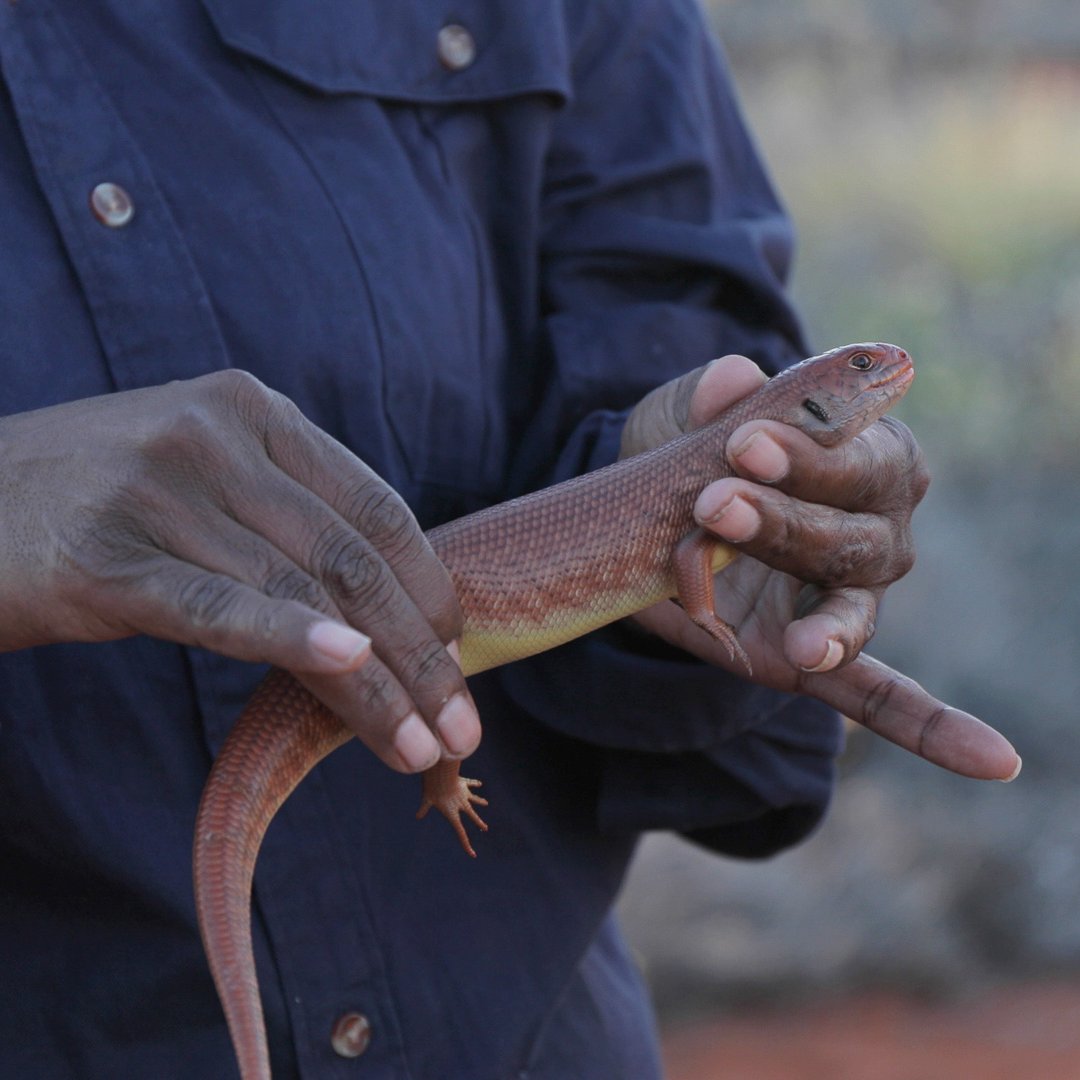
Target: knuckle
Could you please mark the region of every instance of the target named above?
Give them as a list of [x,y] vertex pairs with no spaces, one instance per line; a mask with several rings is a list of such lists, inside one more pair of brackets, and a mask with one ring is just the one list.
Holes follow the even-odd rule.
[[73,512],[63,528],[56,533],[54,555],[55,574],[63,589],[73,595],[95,595],[103,582],[125,578],[144,561],[148,551],[152,549],[141,523],[132,516],[118,509],[84,506]]
[[377,480],[364,486],[345,503],[351,510],[349,517],[381,560],[380,564],[387,575],[391,573],[402,582],[424,612],[439,637],[446,642],[461,634],[462,617],[457,596],[448,572],[431,549],[410,509],[395,492]]
[[265,577],[261,591],[267,596],[295,601],[309,608],[327,613],[329,607],[324,589],[307,573],[298,567],[289,566],[272,571]]
[[927,462],[921,447],[913,443],[909,462],[908,473],[913,501],[915,505],[922,501],[931,483],[931,476]]
[[156,428],[142,443],[139,456],[124,481],[130,489],[130,495],[142,504],[164,485],[169,486],[182,482],[188,485],[208,484],[219,476],[226,454],[225,445],[227,429],[219,409],[200,394],[180,401],[161,419]]
[[885,416],[880,422],[884,430],[891,434],[895,452],[894,458],[899,475],[904,481],[899,487],[903,494],[902,499],[913,509],[924,496],[930,484],[930,473],[924,452],[910,429],[900,421],[890,416]]
[[174,452],[211,445],[219,439],[220,426],[213,403],[200,396],[184,399],[166,418],[151,444],[151,448],[167,458]]
[[662,393],[662,423],[665,429],[676,432],[685,432],[690,425],[691,408],[695,392],[705,369],[699,368],[659,388]]
[[176,605],[188,623],[196,632],[219,628],[228,623],[236,608],[237,593],[216,577],[199,575],[184,583],[176,595]]
[[422,542],[422,534],[412,513],[398,495],[380,481],[372,480],[365,483],[346,504],[352,512],[350,518],[373,546],[390,559],[398,558],[415,550]]
[[458,682],[459,672],[442,643],[436,639],[428,639],[407,649],[402,657],[407,681],[417,687],[417,694],[423,693],[423,687],[444,687],[448,679]]
[[901,578],[910,573],[916,563],[916,553],[915,548],[909,537],[906,542],[896,548],[892,563],[893,575],[893,581]]
[[824,568],[822,577],[818,583],[828,588],[834,588],[853,585],[867,580],[866,569],[868,554],[862,545],[850,545],[834,553]]
[[891,677],[886,677],[877,681],[866,695],[863,704],[861,721],[872,729],[879,725],[883,722],[884,716],[897,689],[897,684],[895,679]]
[[331,526],[324,531],[318,542],[314,564],[319,570],[319,578],[331,595],[345,601],[350,606],[378,611],[391,603],[394,591],[394,579],[383,561],[371,545],[359,537],[335,526]]
[[774,564],[784,564],[793,560],[798,561],[806,547],[805,540],[810,523],[806,521],[796,504],[785,505],[773,499],[758,499],[756,505],[763,518],[763,527],[743,546],[757,557]]
[[853,522],[848,522],[840,527],[838,534],[831,537],[828,547],[829,554],[823,568],[822,577],[817,583],[829,588],[874,583],[879,575],[882,562],[882,551],[879,545],[866,529]]
[[236,406],[247,406],[270,399],[273,395],[272,391],[254,375],[242,369],[236,368],[228,368],[199,377],[191,382],[197,386],[208,401],[225,403]]
[[376,665],[366,665],[358,682],[358,695],[361,714],[372,718],[384,716],[399,709],[399,696],[396,683],[388,671],[380,667],[376,670],[367,671],[368,666],[375,669]]
[[264,440],[271,426],[295,423],[301,415],[295,404],[282,394],[272,389],[251,373],[239,368],[231,368],[206,375],[195,381],[200,384],[201,394],[205,409],[215,425],[221,425],[221,414],[238,419],[242,426],[261,434]]

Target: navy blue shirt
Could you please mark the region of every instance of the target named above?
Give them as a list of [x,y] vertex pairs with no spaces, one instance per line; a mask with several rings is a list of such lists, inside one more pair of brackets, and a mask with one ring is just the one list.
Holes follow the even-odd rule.
[[[13,0],[0,8],[0,415],[239,366],[285,394],[401,491],[425,527],[613,459],[624,414],[648,389],[726,351],[745,352],[773,371],[805,351],[782,286],[790,251],[790,231],[745,132],[723,67],[691,0],[530,1],[210,0]],[[799,839],[819,820],[829,795],[838,724],[826,708],[755,687],[618,627],[472,681],[486,736],[468,771],[485,779],[491,828],[472,863],[439,820],[414,821],[419,782],[391,772],[356,742],[330,756],[287,803],[269,832],[256,875],[253,928],[277,1077],[437,1080],[654,1080],[659,1070],[646,996],[609,910],[641,830],[676,829],[728,854],[765,855]],[[196,934],[189,866],[194,813],[211,758],[263,670],[199,650],[140,637],[111,644],[45,646],[0,656],[0,1075],[32,1080],[233,1077],[229,1040]],[[338,1058],[328,1038],[336,1018],[356,1010],[371,1021],[372,1043],[359,1059]],[[103,225],[88,196],[102,182],[122,186],[135,210],[127,224]]]

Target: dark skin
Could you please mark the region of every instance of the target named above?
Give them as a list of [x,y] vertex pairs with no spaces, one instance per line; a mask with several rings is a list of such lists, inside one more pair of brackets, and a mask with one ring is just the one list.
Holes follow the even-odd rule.
[[[930,483],[924,458],[909,428],[888,415],[846,444],[825,449],[791,426],[755,420],[733,431],[726,452],[738,475],[715,482],[702,491],[694,510],[698,523],[746,555],[723,570],[716,593],[717,613],[735,627],[752,664],[754,680],[777,689],[814,696],[898,744],[945,767],[984,779],[1012,780],[1021,766],[1014,749],[998,734],[969,715],[940,702],[911,679],[860,653],[874,633],[878,604],[887,587],[910,570],[915,558],[910,518]],[[632,413],[623,435],[623,455],[634,453],[700,426],[760,384],[764,376],[747,357],[728,356],[657,389]],[[690,622],[676,605],[665,602],[635,616],[641,625],[713,664],[746,674],[724,648]]]
[[[106,641],[143,633],[285,668],[334,711],[388,766],[409,773],[473,752],[480,738],[480,722],[454,657],[462,616],[448,577],[403,501],[359,459],[305,419],[289,401],[242,372],[229,371],[164,386],[85,400],[0,419],[5,468],[0,481],[0,650],[61,641]],[[922,753],[928,730],[940,728],[941,703],[920,691],[880,693],[851,661],[872,634],[877,598],[911,563],[910,515],[926,487],[925,467],[906,427],[878,424],[848,447],[825,451],[783,425],[745,425],[730,440],[742,479],[724,480],[703,492],[698,510],[710,517],[721,503],[730,509],[710,527],[751,555],[724,571],[721,614],[737,625],[759,681],[816,695]],[[745,358],[727,358],[649,394],[630,417],[624,446],[638,450],[698,424],[759,383],[761,375]],[[638,616],[651,630],[723,667],[732,663],[671,604]],[[990,776],[1014,771],[997,744],[975,736],[975,752],[998,757],[984,770]],[[812,613],[793,619],[803,580],[828,586],[814,595]],[[754,429],[768,437],[742,449]],[[760,475],[781,463],[783,477]]]
[[[427,768],[443,754],[458,756],[475,748],[479,721],[459,718],[468,699],[460,669],[444,645],[460,636],[461,614],[447,575],[403,502],[354,455],[306,420],[290,402],[246,374],[228,371],[184,382],[67,404],[0,420],[0,436],[7,462],[0,485],[0,515],[6,524],[0,562],[0,647],[8,649],[55,641],[104,641],[143,633],[285,668],[336,711],[386,763],[404,772]],[[448,733],[438,741],[433,735],[444,705],[449,704]]]
[[[765,421],[747,423],[734,432],[728,444],[728,459],[742,479],[728,478],[710,485],[699,497],[694,513],[702,526],[760,562],[741,560],[724,572],[718,592],[725,593],[733,624],[762,635],[752,664],[772,673],[782,661],[799,670],[825,671],[854,658],[873,634],[878,600],[889,584],[906,574],[915,560],[910,517],[930,484],[926,464],[910,431],[898,421],[886,417],[846,444],[828,450],[788,425]],[[634,453],[700,425],[759,385],[765,376],[746,357],[728,356],[659,389],[631,417],[623,434],[623,455]],[[763,592],[770,612],[785,623],[771,632],[761,624]],[[730,594],[754,599],[758,610],[747,625],[747,614]],[[803,589],[801,582],[813,582],[818,588]]]

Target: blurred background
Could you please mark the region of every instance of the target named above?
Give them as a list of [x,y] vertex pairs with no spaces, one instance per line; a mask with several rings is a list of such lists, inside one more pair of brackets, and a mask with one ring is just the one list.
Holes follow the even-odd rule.
[[797,850],[763,865],[720,861],[666,835],[645,843],[622,904],[622,916],[650,981],[663,1023],[670,1080],[1080,1079],[1080,585],[1080,4],[1073,0],[818,0],[712,0],[709,13],[734,69],[746,112],[802,240],[794,287],[816,348],[862,339],[893,340],[914,352],[920,375],[898,414],[913,428],[929,457],[935,481],[916,519],[920,561],[911,575],[891,590],[871,652],[1007,734],[1024,758],[1024,772],[1013,785],[981,784],[944,773],[859,730],[851,734],[833,811],[819,834]]

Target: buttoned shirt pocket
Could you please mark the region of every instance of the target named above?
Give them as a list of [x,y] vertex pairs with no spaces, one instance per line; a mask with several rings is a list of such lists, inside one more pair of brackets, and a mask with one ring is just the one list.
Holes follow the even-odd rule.
[[[535,253],[519,215],[534,214],[544,150],[541,123],[513,125],[514,114],[552,112],[568,94],[568,59],[559,5],[537,4],[529,17],[501,17],[501,3],[387,5],[330,0],[313,11],[308,4],[204,1],[216,31],[227,48],[246,57],[249,76],[277,121],[316,174],[324,196],[333,203],[359,272],[355,303],[370,324],[369,352],[355,362],[378,365],[375,386],[393,437],[387,451],[401,461],[412,482],[470,493],[477,502],[499,497],[511,448],[516,390],[538,377],[529,369],[533,330],[521,317],[521,296],[507,292],[509,281],[520,283]],[[343,437],[363,452],[366,434],[342,416]]]

